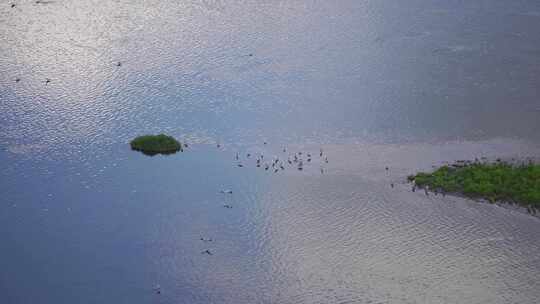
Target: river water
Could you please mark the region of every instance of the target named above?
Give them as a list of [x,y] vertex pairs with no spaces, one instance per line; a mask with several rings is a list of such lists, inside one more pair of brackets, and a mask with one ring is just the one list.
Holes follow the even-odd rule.
[[[22,1],[2,2],[0,9],[0,222],[0,303],[536,303],[540,297],[540,220],[519,210],[454,197],[412,192],[404,178],[409,174],[458,159],[523,159],[540,156],[540,104],[537,93],[540,76],[540,1],[389,1],[216,1],[122,0]],[[139,134],[165,132],[190,145],[182,154],[150,157],[129,150],[128,141]],[[265,163],[280,157],[285,169],[257,167],[255,159],[263,154]],[[285,160],[302,151],[303,171]]]

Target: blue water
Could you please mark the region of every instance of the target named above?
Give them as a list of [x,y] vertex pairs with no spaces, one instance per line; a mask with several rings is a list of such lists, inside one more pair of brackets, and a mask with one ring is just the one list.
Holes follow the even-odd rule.
[[[536,1],[390,1],[292,2],[158,1],[13,1],[0,5],[0,222],[0,303],[535,303],[540,296],[536,282],[540,274],[540,220],[520,210],[455,198],[413,193],[404,179],[408,174],[457,159],[536,158],[540,155],[538,84],[540,51],[540,4]],[[190,145],[183,154],[149,157],[129,150],[128,141],[139,134],[165,132]],[[279,172],[255,167],[255,157],[264,153],[266,163],[274,156],[284,161],[300,150],[304,153],[304,170],[286,164]],[[230,188],[233,194],[219,193]],[[306,153],[314,155],[308,163]]]

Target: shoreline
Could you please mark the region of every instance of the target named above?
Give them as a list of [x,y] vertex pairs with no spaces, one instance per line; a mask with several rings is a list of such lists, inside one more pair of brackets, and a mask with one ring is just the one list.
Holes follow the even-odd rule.
[[451,164],[446,163],[440,167],[435,167],[429,172],[420,172],[407,176],[407,181],[413,185],[412,191],[419,189],[423,190],[426,194],[431,193],[435,195],[441,194],[442,196],[449,195],[486,203],[495,204],[507,209],[520,211],[540,218],[540,163],[534,158],[530,158],[518,160],[513,158],[508,161],[498,158],[494,161],[489,161],[485,158],[472,160],[458,160]]

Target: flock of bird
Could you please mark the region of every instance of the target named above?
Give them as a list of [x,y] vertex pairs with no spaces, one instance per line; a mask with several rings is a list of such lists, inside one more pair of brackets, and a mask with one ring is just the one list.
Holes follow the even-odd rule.
[[[237,167],[244,167],[244,163],[253,160],[256,168],[262,168],[266,171],[277,173],[286,170],[287,167],[291,167],[301,171],[303,170],[305,165],[314,163],[315,158],[310,152],[296,152],[293,154],[288,154],[282,157],[278,156],[267,157],[262,153],[255,156],[250,153],[246,153],[245,157],[243,162],[239,153],[237,152],[234,159]],[[322,147],[319,151],[318,156],[321,161],[320,171],[322,175],[324,172],[323,162],[328,164],[328,157],[323,152]],[[287,153],[287,149],[283,147],[282,153]],[[217,149],[221,148],[221,144],[217,144]],[[263,145],[267,145],[266,141]]]

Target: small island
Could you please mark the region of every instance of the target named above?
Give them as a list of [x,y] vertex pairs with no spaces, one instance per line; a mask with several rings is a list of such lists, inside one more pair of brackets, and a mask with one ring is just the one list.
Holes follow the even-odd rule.
[[182,144],[173,137],[163,134],[157,135],[146,135],[137,137],[130,142],[132,150],[140,151],[144,154],[152,156],[158,154],[172,154],[183,150]]
[[540,208],[540,164],[536,164],[531,162],[519,164],[511,164],[497,160],[497,162],[491,163],[481,162],[459,161],[453,165],[443,166],[431,173],[426,173],[422,172],[408,177],[408,180],[415,183],[415,186],[441,193],[449,193],[460,194],[470,198],[479,199],[477,198],[485,199],[491,202],[502,202],[515,203],[523,206],[527,208],[529,212],[534,213]]

